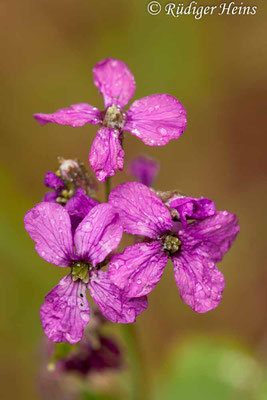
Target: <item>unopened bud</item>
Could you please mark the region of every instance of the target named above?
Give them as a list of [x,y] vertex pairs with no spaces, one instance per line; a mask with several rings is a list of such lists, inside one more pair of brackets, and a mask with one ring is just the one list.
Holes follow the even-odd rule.
[[172,190],[174,191],[154,191],[155,193],[169,209],[172,217],[173,218],[179,217],[179,216],[178,212],[174,209],[170,207],[170,202],[174,200],[174,199],[186,197],[186,196],[182,194],[177,190]]
[[64,181],[68,190],[68,192],[72,191],[72,194],[68,193],[68,197],[72,197],[75,190],[79,188],[82,188],[88,196],[93,196],[97,188],[97,185],[95,180],[92,176],[86,169],[83,163],[76,159],[65,159],[62,157],[58,157],[59,163],[60,164],[58,172],[59,172],[60,176]]
[[74,171],[79,169],[80,168],[78,162],[75,160],[70,159],[66,160],[64,158],[60,157],[59,158],[60,165],[59,169],[62,179],[67,180],[67,181],[72,180],[73,177],[72,176]]

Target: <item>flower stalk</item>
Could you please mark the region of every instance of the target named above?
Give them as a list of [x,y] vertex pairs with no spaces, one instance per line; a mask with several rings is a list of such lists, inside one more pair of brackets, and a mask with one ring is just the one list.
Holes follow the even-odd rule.
[[111,191],[111,179],[112,178],[108,177],[105,182],[105,198],[108,203],[108,201],[109,195]]
[[131,384],[131,400],[150,400],[150,394],[149,381],[146,366],[143,355],[142,350],[140,346],[138,335],[135,324],[129,324],[125,325],[121,325],[121,329],[127,348],[129,358],[130,362]]
[[[149,394],[147,374],[142,352],[139,341],[138,335],[135,324],[122,324],[121,329],[123,338],[127,347],[127,351],[129,358],[130,362],[131,384],[131,400],[142,400],[144,399],[149,400]],[[111,189],[111,176],[105,180],[105,196],[107,202],[108,200]]]

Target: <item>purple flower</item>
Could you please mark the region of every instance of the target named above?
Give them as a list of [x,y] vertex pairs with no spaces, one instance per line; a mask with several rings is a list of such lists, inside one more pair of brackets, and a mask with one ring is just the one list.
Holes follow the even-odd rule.
[[[63,180],[51,171],[48,171],[45,176],[44,181],[44,185],[54,191],[45,193],[44,198],[43,196],[43,201],[50,202],[57,202],[57,200],[60,196],[62,191],[66,190],[66,186]],[[73,192],[72,195],[74,194]]]
[[159,163],[158,161],[154,159],[144,155],[140,155],[133,160],[132,161],[129,166],[129,172],[136,177],[139,182],[144,184],[145,185],[151,187],[159,171]]
[[129,69],[123,61],[107,58],[93,67],[94,82],[99,91],[103,95],[105,107],[103,112],[88,104],[84,103],[73,105],[68,108],[61,109],[51,114],[34,114],[35,119],[42,125],[50,122],[62,125],[69,125],[73,127],[79,127],[89,123],[100,126],[89,155],[89,161],[99,181],[104,181],[108,177],[114,175],[116,170],[123,170],[124,152],[122,148],[123,131],[128,131],[142,140],[146,145],[155,146],[165,145],[172,139],[176,139],[182,134],[186,127],[186,111],[182,104],[174,97],[166,94],[155,94],[136,101],[132,104],[127,112],[123,112],[123,109],[135,93],[135,80]]
[[83,164],[79,160],[65,159],[58,156],[59,164],[59,168],[56,173],[56,174],[50,171],[46,173],[44,181],[45,186],[55,191],[46,193],[44,197],[44,201],[48,201],[57,202],[61,204],[65,205],[69,199],[75,195],[75,190],[79,188],[84,190],[83,191],[86,195],[90,196],[94,195],[97,188],[95,181],[85,168]]
[[44,195],[43,201],[58,203],[64,206],[70,214],[73,229],[75,230],[78,225],[91,209],[99,203],[88,195],[93,195],[95,192],[95,184],[90,175],[79,161],[73,160],[66,160],[62,158],[59,158],[60,165],[56,174],[50,171],[45,174],[44,184],[54,191],[48,192]]
[[56,191],[60,191],[67,188],[66,187],[64,181],[59,177],[57,175],[50,171],[48,171],[45,176],[44,182],[45,186],[55,190]]
[[169,210],[151,189],[139,183],[131,182],[117,186],[111,193],[109,201],[119,213],[125,231],[130,234],[143,236],[147,237],[147,242],[140,243],[127,247],[123,253],[114,255],[111,260],[109,267],[111,280],[130,297],[136,297],[145,295],[152,291],[160,279],[170,256],[174,266],[174,277],[182,299],[186,303],[195,311],[200,313],[208,311],[216,307],[221,300],[225,284],[223,275],[216,267],[215,262],[219,262],[230,247],[239,231],[238,221],[236,216],[225,211],[219,211],[199,221],[197,214],[193,214],[195,221],[183,227],[180,221],[173,221]]
[[72,228],[74,232],[78,225],[82,220],[88,213],[92,208],[99,204],[96,200],[86,195],[82,188],[76,189],[67,189],[67,187],[63,180],[61,179],[54,173],[49,171],[46,175],[44,183],[48,187],[55,190],[52,192],[48,192],[44,195],[43,202],[59,203],[64,205],[69,214],[71,219]]
[[78,342],[82,337],[84,328],[88,324],[90,317],[89,305],[86,295],[86,287],[105,318],[113,322],[122,323],[134,322],[137,315],[146,309],[147,305],[146,297],[135,299],[126,298],[122,292],[110,281],[108,273],[99,270],[108,256],[118,245],[121,239],[123,230],[118,215],[111,205],[104,203],[94,207],[78,226],[74,234],[72,234],[70,218],[66,209],[59,204],[44,202],[38,204],[26,214],[24,219],[25,227],[31,237],[36,243],[35,248],[38,254],[45,260],[58,266],[71,267],[71,273],[60,280],[59,284],[50,291],[46,296],[40,311],[42,326],[49,339],[54,342],[68,342],[72,344]]
[[71,372],[77,372],[83,375],[93,372],[101,372],[108,369],[118,369],[122,367],[122,359],[121,352],[115,341],[108,337],[102,335],[98,335],[96,343],[88,338],[83,338],[79,345],[77,351],[71,352],[66,359],[60,360],[58,363],[61,370]]
[[187,223],[187,218],[200,220],[210,216],[213,216],[216,212],[215,203],[209,199],[201,197],[202,198],[195,198],[183,196],[177,197],[179,196],[174,196],[168,203],[169,206],[177,211],[177,216],[180,220],[183,226],[186,227]]

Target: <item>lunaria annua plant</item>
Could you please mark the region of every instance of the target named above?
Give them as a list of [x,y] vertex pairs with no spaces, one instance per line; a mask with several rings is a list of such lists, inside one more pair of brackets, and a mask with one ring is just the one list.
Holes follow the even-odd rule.
[[[186,127],[186,114],[184,106],[175,97],[165,94],[156,94],[133,102],[127,112],[123,109],[135,93],[135,79],[123,61],[106,58],[93,68],[94,82],[104,99],[104,112],[86,103],[73,105],[50,114],[34,114],[35,119],[42,125],[49,122],[77,127],[90,123],[100,126],[93,142],[89,157],[89,161],[97,179],[102,182],[107,179],[106,202],[102,203],[96,197],[97,184],[80,161],[59,159],[59,168],[55,173],[48,171],[45,177],[45,185],[52,190],[45,194],[43,200],[28,211],[25,217],[25,228],[35,243],[36,252],[48,262],[70,270],[46,296],[40,312],[43,329],[48,338],[54,342],[67,342],[74,344],[81,341],[86,326],[90,326],[90,309],[87,297],[87,289],[104,318],[115,323],[133,323],[138,315],[147,308],[147,296],[159,281],[169,258],[173,262],[174,278],[182,300],[198,313],[206,312],[216,307],[221,300],[225,284],[223,275],[216,266],[231,246],[239,230],[237,217],[227,211],[217,211],[213,202],[206,198],[194,198],[172,190],[165,192],[156,191],[151,187],[159,170],[157,161],[142,156],[132,160],[129,170],[139,182],[126,182],[113,189],[109,196],[109,181],[116,171],[123,169],[124,153],[122,147],[124,131],[128,131],[150,146],[160,146],[180,137]],[[117,248],[121,241],[123,232],[133,235],[135,243],[118,253]],[[68,365],[79,364],[79,354]],[[110,343],[102,340],[102,346],[109,347]],[[89,352],[89,360],[97,356]]]

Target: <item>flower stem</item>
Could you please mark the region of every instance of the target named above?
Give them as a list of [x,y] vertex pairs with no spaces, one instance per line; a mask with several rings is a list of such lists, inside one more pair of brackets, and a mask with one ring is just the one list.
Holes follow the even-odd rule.
[[129,360],[131,376],[132,383],[131,394],[131,400],[149,400],[150,397],[147,373],[144,360],[143,354],[141,350],[135,325],[134,323],[130,324],[121,325],[124,338],[127,348]]
[[105,182],[105,193],[106,201],[108,201],[109,196],[111,189],[111,179],[112,178],[108,177]]
[[[131,374],[132,387],[131,394],[131,400],[149,400],[150,396],[148,383],[148,379],[142,352],[140,346],[139,342],[138,337],[134,323],[130,324],[121,324],[122,332],[127,348],[129,359]],[[105,196],[107,202],[108,200],[111,189],[111,179],[112,178],[108,177],[105,182]]]

